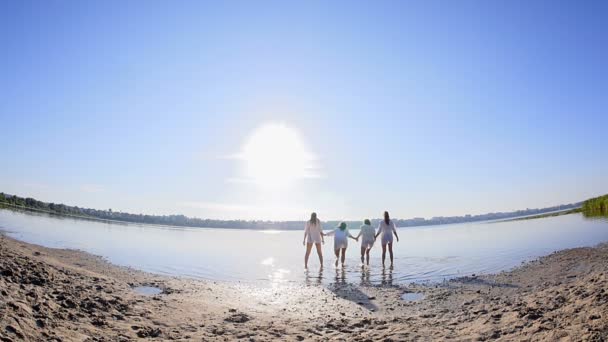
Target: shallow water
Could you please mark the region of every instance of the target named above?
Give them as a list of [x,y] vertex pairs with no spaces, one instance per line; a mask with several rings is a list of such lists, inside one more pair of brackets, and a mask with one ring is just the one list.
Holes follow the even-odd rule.
[[147,286],[138,286],[133,288],[133,290],[137,293],[141,295],[148,296],[152,296],[157,295],[162,293],[162,289],[158,288],[159,287]]
[[264,284],[275,284],[287,282],[325,283],[398,284],[413,282],[436,281],[467,275],[499,272],[519,265],[523,262],[565,248],[594,245],[608,240],[608,221],[588,220],[577,214],[539,219],[493,223],[478,223],[421,227],[398,228],[401,241],[394,244],[395,260],[394,269],[380,267],[381,246],[375,245],[371,252],[370,268],[360,266],[358,243],[350,239],[345,270],[333,268],[333,239],[328,237],[324,246],[325,268],[320,270],[317,256],[313,249],[308,272],[303,269],[304,248],[302,244],[303,231],[260,231],[250,230],[164,227],[91,221],[0,209],[0,228],[10,236],[27,242],[55,248],[72,248],[102,256],[113,263],[159,274],[228,281],[260,282]]
[[407,302],[413,302],[422,300],[425,297],[423,293],[420,293],[411,292],[407,293],[404,293],[401,297],[401,299]]

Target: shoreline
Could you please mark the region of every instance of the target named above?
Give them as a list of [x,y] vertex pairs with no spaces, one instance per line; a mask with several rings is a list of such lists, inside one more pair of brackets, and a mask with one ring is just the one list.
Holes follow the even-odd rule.
[[[142,338],[165,340],[229,340],[236,339],[256,341],[283,340],[433,340],[444,339],[473,340],[502,339],[561,340],[608,339],[608,244],[560,251],[527,263],[515,269],[492,275],[471,276],[431,285],[418,284],[383,286],[334,283],[327,286],[303,283],[264,287],[248,284],[188,279],[156,275],[111,264],[102,258],[81,251],[47,248],[15,240],[2,234],[0,238],[0,336],[5,341],[14,340],[127,341]],[[133,290],[134,286],[154,286],[163,290],[160,295],[144,296]],[[425,299],[411,302],[400,300],[405,293],[421,293]]]
[[561,216],[580,213],[581,214],[584,212],[580,206],[579,208],[569,209],[550,212],[536,215],[525,216],[519,217],[503,220],[497,222],[502,222],[521,221],[537,219],[544,218]]
[[[173,229],[218,229],[241,230],[270,231],[298,231],[302,228],[293,229],[259,228],[227,227],[206,227],[182,225],[175,225],[147,223],[133,221],[106,219],[93,216],[86,216],[63,213],[7,203],[0,203],[0,209],[12,210],[45,214],[53,216],[91,221],[114,224],[144,226]],[[557,210],[539,214],[516,216],[508,218],[481,220],[477,220],[458,222],[415,225],[409,225],[397,227],[398,229],[436,227],[440,226],[464,224],[485,223],[495,223],[525,220],[566,215],[578,213],[582,212],[581,206],[580,208]]]

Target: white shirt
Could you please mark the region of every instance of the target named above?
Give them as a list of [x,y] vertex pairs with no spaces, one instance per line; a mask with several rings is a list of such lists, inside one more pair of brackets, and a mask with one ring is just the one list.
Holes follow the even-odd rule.
[[305,227],[305,234],[307,234],[307,243],[318,243],[318,244],[322,243],[321,227],[321,223],[318,219],[316,223],[312,223],[309,221],[306,222]]
[[379,225],[378,227],[378,231],[382,233],[382,234],[391,235],[393,234],[393,232],[396,228],[396,227],[393,221],[389,219],[389,223],[388,226],[384,220],[382,220]]

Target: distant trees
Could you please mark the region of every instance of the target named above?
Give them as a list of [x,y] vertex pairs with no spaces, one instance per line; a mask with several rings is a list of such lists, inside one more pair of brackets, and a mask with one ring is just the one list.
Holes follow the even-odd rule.
[[[218,220],[195,218],[190,218],[183,215],[149,215],[118,212],[111,209],[101,210],[82,208],[60,204],[42,202],[32,198],[22,198],[15,195],[7,195],[0,192],[0,203],[3,203],[32,210],[46,211],[55,214],[76,216],[80,217],[150,224],[178,226],[218,228],[234,228],[290,230],[302,230],[304,226],[304,221],[284,221],[246,220]],[[570,204],[538,209],[529,209],[510,212],[488,213],[489,214],[442,217],[434,217],[430,219],[419,218],[407,219],[393,219],[398,227],[424,226],[494,220],[541,214],[554,211],[571,209],[580,207],[581,203]],[[583,205],[589,208],[589,212],[601,212],[605,213],[608,208],[608,195],[586,201]],[[338,225],[339,221],[323,221],[323,229],[330,229]],[[363,223],[359,221],[347,221],[348,227],[357,228]],[[376,227],[381,219],[372,219],[372,225]]]
[[584,201],[582,208],[583,214],[587,217],[608,217],[608,195],[604,195]]

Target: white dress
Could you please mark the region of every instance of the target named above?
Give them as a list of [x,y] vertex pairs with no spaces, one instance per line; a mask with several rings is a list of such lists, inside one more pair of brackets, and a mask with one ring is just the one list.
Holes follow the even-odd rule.
[[382,235],[381,239],[382,243],[383,246],[389,243],[393,243],[393,232],[395,229],[395,225],[393,221],[389,219],[389,224],[387,225],[383,219],[380,223],[378,228]]
[[375,232],[373,228],[369,225],[362,225],[360,229],[361,229],[361,247],[364,248],[372,248],[373,245],[375,240]]
[[348,238],[349,234],[348,229],[341,230],[337,227],[334,232],[334,249],[338,249],[347,248],[348,244]]
[[307,235],[307,243],[311,243],[320,244],[322,243],[321,227],[321,223],[318,219],[316,223],[312,223],[309,221],[306,222],[305,227],[305,232]]

